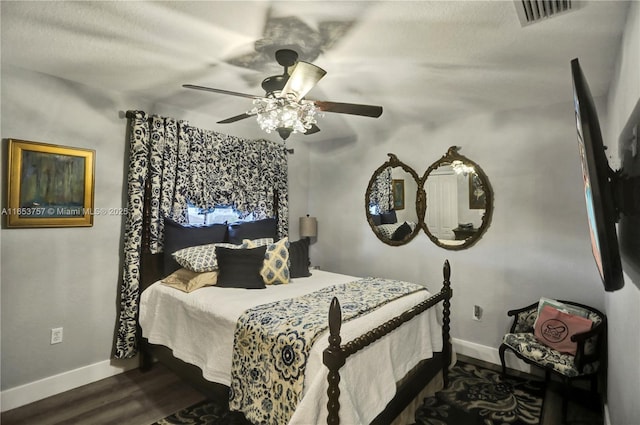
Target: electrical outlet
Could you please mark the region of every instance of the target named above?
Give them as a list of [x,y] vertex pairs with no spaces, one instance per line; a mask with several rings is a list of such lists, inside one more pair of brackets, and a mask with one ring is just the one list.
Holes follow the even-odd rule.
[[51,335],[50,344],[57,344],[62,342],[63,340],[63,329],[64,328],[61,327],[57,328],[52,328],[51,331]]
[[480,321],[482,317],[483,309],[478,305],[474,305],[473,312],[473,319],[477,321]]

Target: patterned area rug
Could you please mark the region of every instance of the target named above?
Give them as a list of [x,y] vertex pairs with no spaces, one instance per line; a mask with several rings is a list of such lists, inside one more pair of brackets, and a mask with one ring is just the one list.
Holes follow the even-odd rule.
[[[538,425],[540,421],[545,390],[543,382],[523,380],[511,377],[503,379],[499,373],[459,361],[450,372],[450,386],[445,390],[439,392],[433,397],[426,398],[416,413],[415,425]],[[252,425],[240,414],[231,412],[214,401],[204,401],[174,414],[152,425]]]
[[416,425],[540,425],[545,389],[544,381],[528,381],[512,377],[504,378],[497,372],[469,364],[458,362],[450,372],[450,386],[446,389],[439,392],[433,397],[426,398],[416,413]]
[[244,417],[243,415],[236,412],[229,412],[227,406],[222,407],[222,403],[217,403],[213,401],[206,400],[197,404],[182,410],[155,423],[152,425],[251,425]]

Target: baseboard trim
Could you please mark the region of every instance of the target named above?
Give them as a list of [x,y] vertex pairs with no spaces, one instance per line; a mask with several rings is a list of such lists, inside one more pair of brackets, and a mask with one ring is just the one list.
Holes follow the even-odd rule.
[[[455,352],[460,354],[480,360],[497,365],[501,365],[499,350],[496,348],[483,345],[468,341],[455,338],[452,338],[453,347]],[[519,359],[511,353],[507,352],[505,354],[505,363],[508,368],[530,374],[532,374],[531,366]]]
[[608,406],[608,403],[605,402],[604,405],[604,425],[611,425],[611,421],[610,414]]
[[16,387],[5,390],[0,393],[0,411],[4,412],[75,388],[137,368],[139,363],[137,358],[122,360],[107,360],[69,371]]

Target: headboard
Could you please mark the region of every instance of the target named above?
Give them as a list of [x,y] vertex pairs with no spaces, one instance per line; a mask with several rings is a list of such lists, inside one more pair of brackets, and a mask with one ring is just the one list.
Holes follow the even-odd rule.
[[[150,235],[151,207],[150,203],[151,197],[151,186],[150,181],[148,178],[144,190],[143,222],[141,251],[140,274],[140,293],[149,286],[164,277],[164,253],[152,253],[150,247]],[[276,189],[273,194],[275,206],[279,195]],[[278,223],[278,211],[276,208],[274,218]]]

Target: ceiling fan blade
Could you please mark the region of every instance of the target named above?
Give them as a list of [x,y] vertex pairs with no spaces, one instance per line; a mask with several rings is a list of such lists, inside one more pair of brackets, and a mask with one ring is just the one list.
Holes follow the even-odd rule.
[[301,100],[318,82],[326,73],[325,70],[310,63],[299,61],[294,67],[287,82],[280,93],[283,97],[288,94],[293,94],[297,101]]
[[262,96],[252,95],[243,93],[225,90],[195,85],[189,84],[183,84],[183,87],[186,88],[199,90],[206,91],[223,94],[255,99],[264,97]]
[[307,131],[303,134],[308,135],[313,134],[319,132],[320,130],[320,129],[317,125],[313,124],[312,124],[311,128],[307,129]]
[[321,111],[339,113],[357,115],[377,118],[382,115],[383,109],[381,106],[367,105],[347,103],[342,103],[326,101],[317,101],[313,101]]
[[224,124],[236,122],[256,115],[257,114],[244,113],[216,122],[219,124]]

